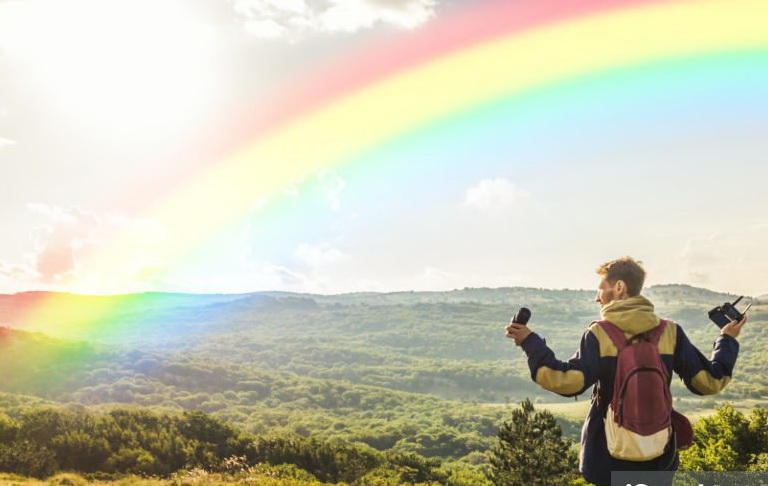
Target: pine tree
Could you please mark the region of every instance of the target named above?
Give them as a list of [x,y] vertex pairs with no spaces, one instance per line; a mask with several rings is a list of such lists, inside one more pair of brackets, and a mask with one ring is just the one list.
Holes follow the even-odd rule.
[[562,429],[549,411],[535,411],[530,399],[526,399],[519,408],[514,409],[510,420],[503,423],[498,432],[498,443],[491,451],[491,470],[489,478],[495,486],[549,486],[557,484],[567,484],[578,476],[576,454],[571,448],[571,442],[562,436]]

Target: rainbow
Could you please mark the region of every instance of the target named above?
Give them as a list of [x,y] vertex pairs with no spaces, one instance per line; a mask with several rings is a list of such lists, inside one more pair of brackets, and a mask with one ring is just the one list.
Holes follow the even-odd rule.
[[[254,107],[232,122],[225,135],[188,151],[190,174],[127,194],[132,207],[141,202],[140,216],[170,227],[176,236],[159,255],[169,261],[182,263],[218,234],[252,214],[258,201],[321,171],[351,166],[368,172],[393,161],[382,154],[419,150],[428,153],[469,145],[475,156],[490,155],[487,139],[465,136],[484,124],[517,124],[532,104],[544,102],[553,113],[579,96],[594,101],[605,88],[621,84],[663,84],[666,73],[693,79],[704,72],[715,75],[729,68],[757,73],[764,79],[768,64],[768,31],[765,27],[765,2],[753,0],[567,0],[528,2],[490,1],[465,7],[423,29],[395,40],[365,47],[307,75],[294,86],[284,88],[271,105]],[[115,305],[91,306],[83,317],[66,316],[66,312],[79,313],[59,297],[48,297],[33,307],[25,320],[36,323],[56,320],[76,322],[77,333],[107,323]],[[118,239],[89,257],[88,266],[106,277],[129,257],[137,241],[128,230]],[[50,322],[46,330],[67,328]]]

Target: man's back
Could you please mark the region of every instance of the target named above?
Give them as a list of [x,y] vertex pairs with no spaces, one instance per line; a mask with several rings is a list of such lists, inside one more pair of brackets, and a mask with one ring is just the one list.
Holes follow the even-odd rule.
[[[546,389],[565,396],[577,396],[594,384],[592,405],[582,430],[580,468],[585,479],[599,485],[610,485],[610,471],[637,470],[676,470],[678,466],[677,450],[670,440],[668,450],[656,459],[645,461],[628,461],[613,458],[608,452],[604,420],[613,391],[618,349],[599,322],[592,323],[582,337],[578,352],[567,362],[559,361],[543,339],[526,326],[512,322],[506,326],[506,335],[525,350],[533,380]],[[681,327],[669,320],[659,338],[658,349],[670,380],[673,371],[681,377],[689,390],[698,395],[714,394],[723,389],[730,380],[739,349],[736,339],[747,320],[745,316],[739,321],[731,322],[722,327],[710,360],[691,344]],[[640,262],[627,256],[601,264],[596,272],[601,278],[595,300],[601,307],[601,320],[611,322],[629,337],[652,329],[659,325],[660,318],[655,314],[653,304],[641,295],[646,274]]]
[[[595,320],[582,337],[579,350],[568,362],[558,361],[543,339],[534,333],[527,337],[521,344],[527,355],[532,378],[544,388],[565,396],[579,395],[594,384],[592,406],[582,430],[580,468],[586,479],[597,484],[610,484],[610,470],[675,470],[678,465],[676,449],[672,446],[661,457],[643,462],[619,460],[610,456],[606,442],[604,420],[613,392],[618,350],[603,326]],[[704,357],[690,342],[680,326],[668,320],[658,342],[658,349],[671,381],[672,372],[677,373],[693,393],[701,395],[717,393],[729,383],[738,352],[738,342],[727,334],[717,339],[711,361]],[[624,332],[627,338],[657,327],[660,321],[651,302],[641,295],[614,301],[601,308],[601,318],[612,323]]]

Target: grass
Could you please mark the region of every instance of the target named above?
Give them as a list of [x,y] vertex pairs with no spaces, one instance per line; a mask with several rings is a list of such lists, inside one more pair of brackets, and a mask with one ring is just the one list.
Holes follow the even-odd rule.
[[[0,473],[0,486],[104,486],[108,485],[113,486],[170,486],[174,483],[170,480],[147,479],[134,476],[127,476],[118,480],[112,481],[90,481],[75,473],[59,473],[45,480],[38,479],[19,476],[14,474]],[[198,485],[203,486],[203,483],[194,483]]]
[[[768,399],[747,399],[731,400],[709,397],[700,398],[685,398],[681,403],[675,402],[675,408],[683,413],[690,419],[695,421],[697,418],[713,415],[716,407],[724,406],[727,402],[739,411],[747,415],[753,408],[768,408]],[[562,402],[543,402],[534,404],[535,408],[548,410],[556,416],[575,421],[582,421],[587,417],[591,403],[587,396],[576,401]],[[508,404],[489,403],[485,406],[509,407]],[[715,406],[710,405],[714,398]]]
[[176,474],[171,479],[144,478],[136,476],[127,476],[112,480],[95,480],[91,481],[75,473],[59,473],[45,480],[24,477],[12,474],[0,473],[0,486],[232,486],[236,485],[249,486],[330,486],[316,480],[313,476],[290,465],[282,466],[256,466],[233,474],[212,473],[197,469]]

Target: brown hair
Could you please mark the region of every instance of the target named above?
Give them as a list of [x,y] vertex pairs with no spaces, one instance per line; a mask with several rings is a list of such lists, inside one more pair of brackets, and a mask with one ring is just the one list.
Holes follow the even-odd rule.
[[639,294],[643,286],[646,274],[641,261],[636,261],[628,255],[605,263],[601,265],[597,268],[597,274],[604,277],[607,281],[613,284],[619,280],[623,280],[627,287],[627,292],[630,297],[635,296]]

